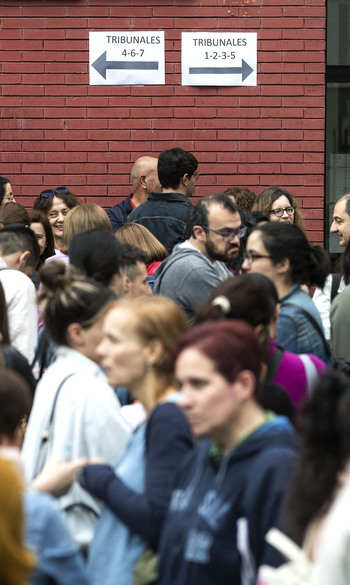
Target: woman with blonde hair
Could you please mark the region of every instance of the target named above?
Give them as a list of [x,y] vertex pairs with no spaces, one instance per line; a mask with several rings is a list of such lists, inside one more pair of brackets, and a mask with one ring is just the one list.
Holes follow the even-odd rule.
[[124,453],[116,464],[115,471],[107,465],[88,465],[82,472],[82,480],[87,490],[104,502],[106,506],[97,526],[91,547],[89,562],[93,583],[128,585],[132,583],[135,566],[146,549],[156,550],[160,532],[169,501],[171,484],[174,472],[186,453],[192,448],[192,436],[183,414],[177,405],[178,393],[174,378],[172,349],[178,335],[187,330],[187,321],[181,309],[168,298],[146,296],[120,300],[108,313],[104,322],[104,337],[97,350],[109,382],[112,386],[127,386],[136,399],[142,403],[146,412],[146,422],[137,428]]
[[298,227],[305,233],[306,229],[301,209],[295,197],[290,192],[283,188],[278,186],[269,186],[257,195],[252,210],[253,212],[257,211],[268,217],[272,221],[283,222],[296,225]]
[[157,269],[163,260],[169,255],[168,252],[161,242],[145,227],[143,225],[131,222],[123,225],[115,234],[116,239],[123,243],[131,244],[143,250],[147,255],[147,261],[146,265],[148,278],[148,282],[152,288],[154,281],[154,274]]
[[68,214],[64,225],[63,234],[65,245],[65,252],[66,254],[72,239],[78,234],[93,229],[99,229],[107,232],[112,233],[112,230],[110,222],[104,210],[98,204],[83,204],[72,209]]

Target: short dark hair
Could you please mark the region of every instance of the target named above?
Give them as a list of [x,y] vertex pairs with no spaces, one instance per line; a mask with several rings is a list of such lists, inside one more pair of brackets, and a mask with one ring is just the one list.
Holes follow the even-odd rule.
[[33,207],[34,209],[38,209],[42,211],[46,214],[49,213],[53,204],[53,198],[55,197],[62,200],[64,202],[68,209],[72,209],[78,205],[80,205],[80,201],[76,198],[74,194],[69,191],[67,193],[55,192],[52,196],[48,197],[39,196],[34,202]]
[[36,237],[33,231],[28,227],[18,224],[12,224],[0,229],[0,255],[5,256],[19,252],[29,251],[29,256],[27,261],[27,265],[35,267],[39,259],[40,251]]
[[235,204],[230,196],[224,193],[214,193],[214,194],[202,197],[196,204],[193,208],[192,213],[191,219],[192,223],[192,236],[194,236],[193,231],[193,227],[196,226],[208,227],[209,213],[209,209],[211,205],[216,203],[220,205],[225,209],[232,213],[239,213],[238,206]]
[[32,402],[30,388],[24,379],[18,374],[8,369],[1,366],[0,369],[0,436],[5,435],[10,438],[13,438],[24,417],[28,418],[30,413]]
[[194,155],[178,147],[176,147],[169,150],[165,150],[159,155],[158,162],[158,175],[161,186],[166,189],[170,188],[177,189],[182,178],[186,174],[188,174],[189,178],[194,174],[198,167],[198,162]]
[[10,183],[10,181],[7,177],[0,175],[0,205],[5,195],[6,185]]
[[120,272],[123,246],[112,234],[103,230],[93,229],[76,235],[72,240],[69,246],[68,255],[70,260],[70,264],[83,274],[95,280],[108,287],[111,283],[114,276]]
[[122,249],[121,265],[129,278],[133,282],[140,272],[140,270],[137,264],[139,262],[147,264],[148,260],[148,257],[146,252],[137,247],[127,243],[121,243]]

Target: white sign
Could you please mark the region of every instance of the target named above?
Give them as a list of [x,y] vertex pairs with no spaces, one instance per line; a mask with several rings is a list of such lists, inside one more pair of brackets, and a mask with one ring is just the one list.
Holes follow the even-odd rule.
[[187,32],[182,34],[182,85],[195,86],[257,86],[257,33],[237,33]]
[[164,31],[119,31],[115,32],[89,32],[89,41],[90,85],[149,85],[165,83],[165,64]]

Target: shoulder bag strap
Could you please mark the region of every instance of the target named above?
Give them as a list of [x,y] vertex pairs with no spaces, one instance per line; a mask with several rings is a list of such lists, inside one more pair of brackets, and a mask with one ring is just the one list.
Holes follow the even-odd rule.
[[317,332],[319,335],[323,343],[327,356],[331,357],[331,354],[329,346],[326,339],[325,338],[324,333],[318,322],[316,320],[310,313],[296,304],[287,302],[282,305],[285,307],[292,307],[298,309],[299,312],[302,313],[311,324]]
[[332,276],[331,297],[330,295],[331,304],[333,300],[337,295],[340,284],[341,278],[341,274],[337,273],[333,273]]
[[61,389],[66,381],[71,377],[75,375],[75,373],[71,373],[62,380],[57,389],[52,406],[50,416],[47,424],[42,434],[40,443],[39,448],[37,462],[35,469],[34,478],[38,475],[44,466],[47,460],[48,444],[49,440],[52,435],[52,430],[54,415],[58,397]]

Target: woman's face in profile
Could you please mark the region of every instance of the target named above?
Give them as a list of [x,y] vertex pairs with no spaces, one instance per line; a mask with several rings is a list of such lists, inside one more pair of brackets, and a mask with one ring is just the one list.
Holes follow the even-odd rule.
[[137,332],[137,322],[131,311],[117,307],[110,310],[105,317],[103,327],[103,338],[97,350],[100,359],[100,363],[104,370],[108,379],[109,384],[113,386],[126,386],[134,390],[142,385],[146,370],[146,361],[147,345],[144,344]]
[[239,416],[240,406],[236,382],[230,383],[216,370],[214,362],[205,355],[195,348],[190,347],[183,350],[177,358],[175,368],[175,376],[179,384],[182,394],[179,405],[183,410],[194,434],[197,437],[208,437],[218,440],[222,445],[226,443],[225,437],[230,434],[231,427],[235,419]]

